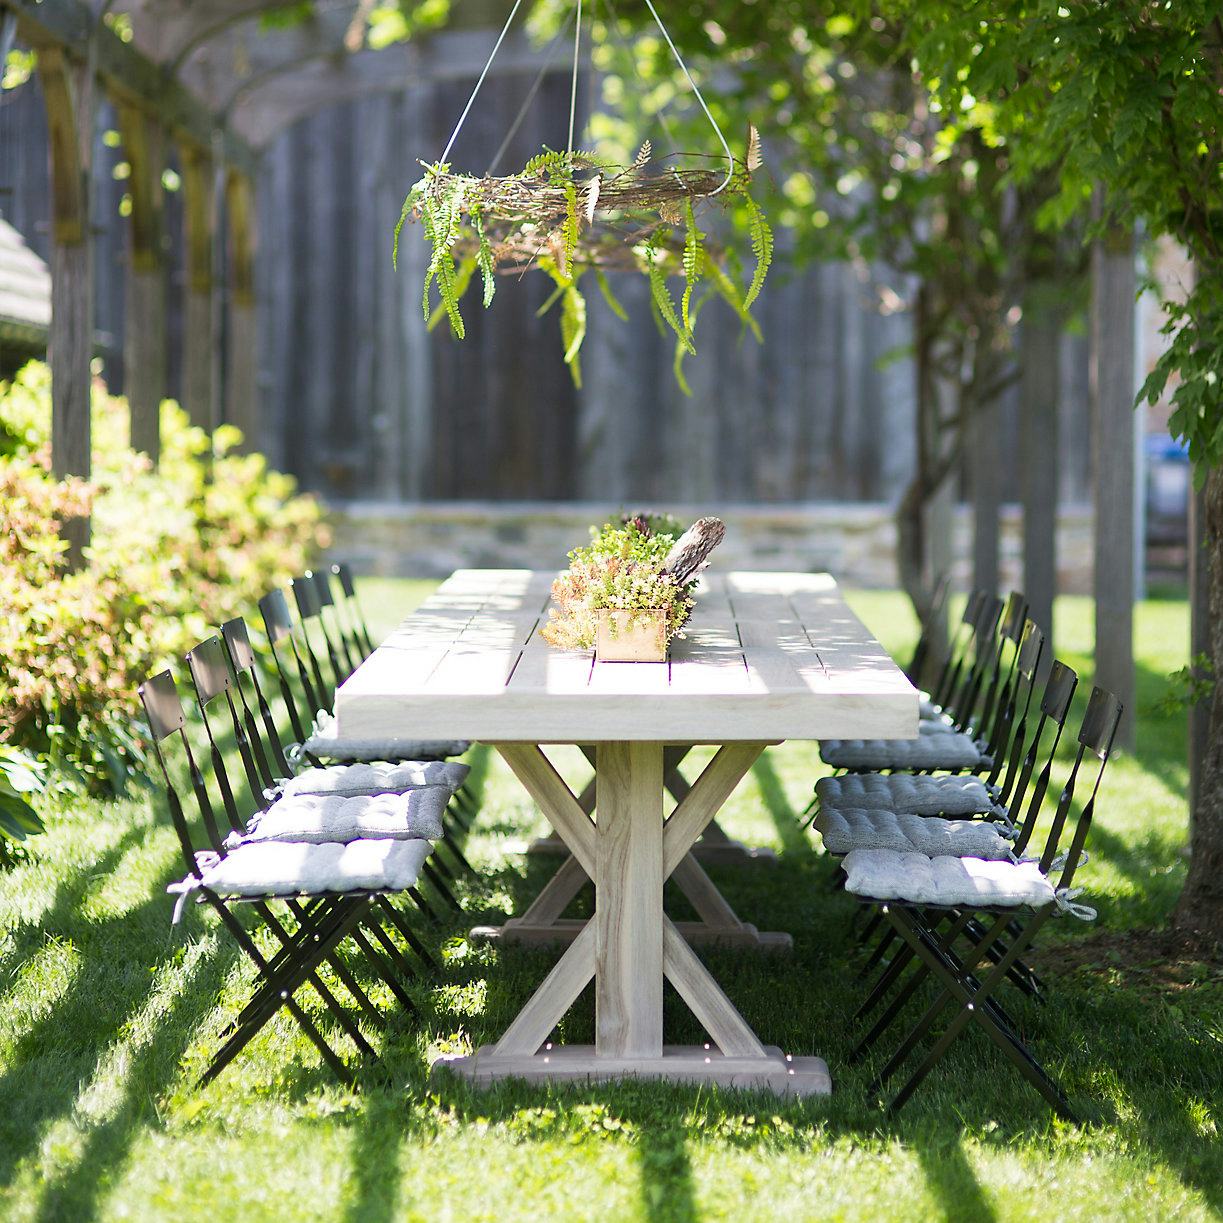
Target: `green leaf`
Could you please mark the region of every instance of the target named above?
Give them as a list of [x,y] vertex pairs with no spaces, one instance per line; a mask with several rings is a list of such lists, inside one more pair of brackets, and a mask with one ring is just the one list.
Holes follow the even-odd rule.
[[653,300],[661,317],[674,332],[690,353],[695,353],[695,347],[690,332],[681,322],[666,284],[666,275],[656,255],[655,240],[664,232],[660,230],[653,235],[646,248],[647,272]]
[[683,258],[683,266],[685,278],[685,287],[681,304],[681,314],[684,328],[691,336],[692,328],[692,321],[690,317],[690,304],[693,291],[701,275],[703,259],[702,234],[697,226],[691,196],[685,200],[686,231]]
[[748,210],[749,231],[753,253],[756,261],[751,282],[743,300],[744,309],[749,310],[761,291],[772,260],[773,252],[773,237],[771,229],[759,207],[750,196],[746,195],[744,200]]
[[627,322],[629,316],[621,303],[616,297],[604,272],[601,268],[596,268],[596,279],[598,287],[606,303],[616,317],[622,321]]
[[0,832],[13,840],[22,840],[31,835],[36,835],[45,831],[45,825],[30,804],[16,795],[0,793]]

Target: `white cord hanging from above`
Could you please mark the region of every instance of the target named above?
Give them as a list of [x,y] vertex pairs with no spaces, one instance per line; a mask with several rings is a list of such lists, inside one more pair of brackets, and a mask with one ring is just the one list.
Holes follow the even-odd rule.
[[[645,4],[718,140],[727,161],[727,170],[722,182],[707,195],[714,196],[720,194],[729,184],[733,178],[735,166],[734,158],[725,136],[709,108],[697,84],[664,24],[652,0],[645,0]],[[439,159],[439,163],[445,163],[520,8],[523,0],[515,0],[510,12]],[[566,153],[573,153],[580,56],[583,0],[576,0],[576,13]]]

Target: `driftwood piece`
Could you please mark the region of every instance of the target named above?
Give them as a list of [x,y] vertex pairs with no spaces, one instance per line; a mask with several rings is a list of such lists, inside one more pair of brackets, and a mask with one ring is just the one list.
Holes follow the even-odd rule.
[[705,517],[694,522],[675,544],[666,559],[664,571],[672,576],[680,586],[687,585],[706,567],[710,553],[724,538],[726,531],[725,524],[717,517]]

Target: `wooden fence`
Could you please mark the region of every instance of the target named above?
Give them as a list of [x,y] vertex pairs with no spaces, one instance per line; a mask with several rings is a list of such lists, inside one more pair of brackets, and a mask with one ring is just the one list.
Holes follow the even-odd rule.
[[[418,304],[425,242],[408,230],[398,272],[390,264],[390,236],[404,193],[420,172],[415,159],[437,157],[470,86],[451,81],[335,106],[287,131],[264,155],[259,185],[259,374],[263,402],[256,443],[310,488],[337,497],[400,499],[595,499],[764,502],[894,500],[908,475],[914,431],[910,364],[895,355],[909,337],[907,316],[881,317],[871,309],[868,290],[844,264],[789,268],[779,234],[779,257],[757,309],[765,339],[758,346],[719,301],[704,310],[687,371],[694,395],[681,394],[671,374],[673,343],[657,335],[639,277],[614,284],[631,317],[621,323],[592,292],[581,389],[576,391],[561,360],[557,319],[534,317],[548,290],[543,276],[503,280],[491,310],[483,312],[474,293],[465,306],[467,341],[425,331]],[[45,120],[36,80],[1,99],[0,211],[45,255],[49,212]],[[121,391],[125,225],[118,211],[125,184],[112,176],[122,157],[103,138],[114,122],[104,107],[98,120],[96,206],[98,328],[108,381]],[[1088,494],[1086,343],[1069,334],[1064,339],[1059,443],[1062,499],[1077,502]],[[487,104],[470,119],[455,150],[455,164],[483,170],[531,81],[527,77],[506,74],[486,85]],[[517,164],[543,144],[560,145],[567,113],[567,80],[547,81],[501,168]],[[171,267],[170,386],[181,379],[181,267]],[[1003,455],[1017,454],[1016,404],[1002,410]],[[998,474],[1007,500],[1019,492],[1007,464]],[[181,224],[171,195],[169,226]]]

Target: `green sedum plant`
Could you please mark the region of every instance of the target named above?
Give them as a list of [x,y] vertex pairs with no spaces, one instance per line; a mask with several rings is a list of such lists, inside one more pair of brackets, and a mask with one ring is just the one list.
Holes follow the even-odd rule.
[[630,625],[638,618],[631,613],[664,612],[667,642],[681,636],[694,604],[691,583],[681,583],[664,570],[677,536],[669,532],[653,531],[641,515],[620,524],[591,528],[592,543],[569,552],[569,568],[553,582],[552,593],[554,604],[541,634],[549,644],[561,649],[591,649],[595,643],[600,610],[628,611]]

